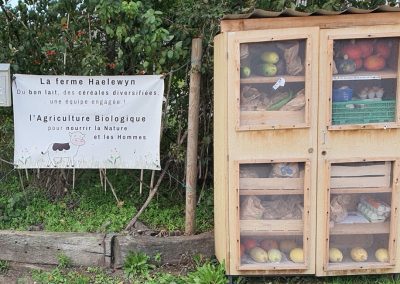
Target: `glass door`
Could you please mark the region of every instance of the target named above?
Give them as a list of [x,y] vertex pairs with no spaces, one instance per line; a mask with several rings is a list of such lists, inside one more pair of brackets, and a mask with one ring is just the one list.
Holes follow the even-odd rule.
[[395,262],[397,231],[397,181],[399,176],[398,165],[400,149],[399,98],[399,50],[400,26],[382,26],[378,28],[371,26],[324,30],[320,32],[320,85],[318,142],[318,169],[317,202],[319,206],[317,220],[319,224],[317,246],[324,252],[316,256],[317,275],[363,274],[395,271]]
[[315,272],[314,253],[315,213],[315,186],[309,181],[316,178],[316,154],[317,138],[315,129],[317,125],[318,61],[318,54],[314,52],[318,45],[318,27],[304,29],[298,28],[279,30],[263,30],[228,33],[228,92],[227,137],[229,141],[229,201],[231,205],[229,215],[231,227],[230,265],[236,273],[256,274],[258,269],[264,270],[266,274],[311,274]]
[[269,163],[263,162],[251,163],[239,162],[239,226],[240,230],[239,247],[240,269],[245,270],[252,269],[256,270],[265,269],[277,270],[288,269],[306,269],[309,255],[309,241],[310,237],[308,228],[310,224],[310,163],[303,161],[286,161],[284,162]]

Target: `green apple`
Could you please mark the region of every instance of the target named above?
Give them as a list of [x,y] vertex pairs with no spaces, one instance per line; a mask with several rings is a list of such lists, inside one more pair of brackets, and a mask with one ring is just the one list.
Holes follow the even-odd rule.
[[261,65],[261,73],[265,76],[275,76],[277,73],[278,69],[276,65],[275,64],[267,63],[266,63]]
[[273,51],[266,51],[262,53],[261,58],[264,62],[268,63],[275,64],[279,61],[279,57],[278,53],[277,53]]
[[240,72],[241,70],[241,77],[246,78],[250,76],[251,75],[251,71],[250,67],[246,66],[242,67],[241,66]]

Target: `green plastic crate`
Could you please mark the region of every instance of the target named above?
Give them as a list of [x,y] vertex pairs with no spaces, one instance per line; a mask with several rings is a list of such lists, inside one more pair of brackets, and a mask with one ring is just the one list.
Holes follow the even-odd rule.
[[341,102],[333,102],[332,107],[332,125],[353,124],[382,123],[383,122],[395,122],[395,116],[396,100],[385,100],[381,101],[373,100],[351,100],[353,101]]

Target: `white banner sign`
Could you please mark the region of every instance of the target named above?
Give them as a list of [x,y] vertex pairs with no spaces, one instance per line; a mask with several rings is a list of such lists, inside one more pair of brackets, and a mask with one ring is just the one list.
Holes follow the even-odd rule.
[[80,168],[118,168],[141,169],[160,169],[160,160],[159,156],[161,117],[164,87],[164,83],[160,76],[51,76],[29,75],[16,75],[12,85],[13,93],[15,140],[14,163],[21,168],[67,168],[71,167]]

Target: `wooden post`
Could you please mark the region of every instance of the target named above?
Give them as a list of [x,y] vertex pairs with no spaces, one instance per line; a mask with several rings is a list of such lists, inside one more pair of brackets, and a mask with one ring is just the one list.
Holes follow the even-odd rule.
[[201,74],[200,70],[201,66],[202,48],[202,38],[196,38],[192,40],[191,69],[190,85],[188,117],[188,129],[187,152],[186,175],[186,204],[185,227],[185,234],[190,235],[194,233],[195,225],[196,195],[197,171],[198,125],[199,110],[200,90],[200,86]]

